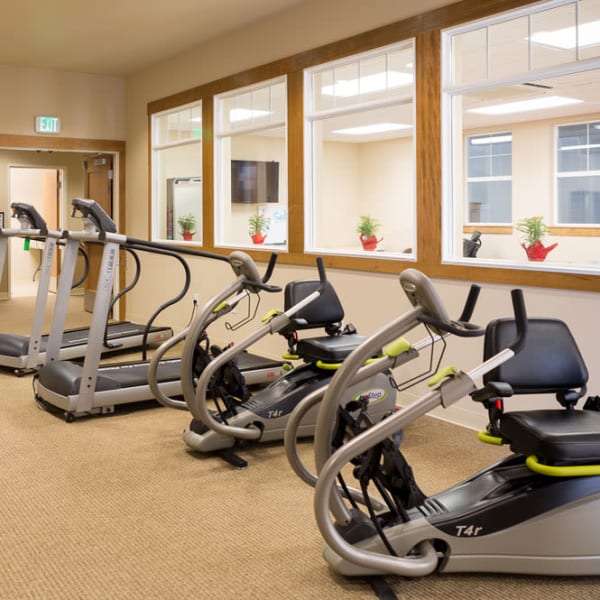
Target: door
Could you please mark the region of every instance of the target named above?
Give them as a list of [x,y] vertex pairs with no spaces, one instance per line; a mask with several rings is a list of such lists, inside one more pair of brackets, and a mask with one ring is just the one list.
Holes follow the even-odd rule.
[[[84,193],[86,198],[94,200],[102,207],[109,216],[113,216],[113,156],[108,154],[98,154],[83,161],[84,173]],[[84,309],[89,312],[93,311],[96,292],[96,287],[99,275],[102,253],[102,246],[94,244],[87,244],[87,250],[90,262],[89,271],[84,291]]]
[[[57,230],[59,221],[58,210],[60,203],[60,191],[61,171],[53,168],[9,166],[9,205],[13,202],[21,202],[30,204],[36,208],[46,223],[50,230]],[[10,243],[9,279],[10,283],[9,288],[10,297],[36,296],[37,292],[37,282],[44,244],[36,241],[26,244],[19,238],[13,238]],[[50,289],[55,291],[58,261],[55,257],[52,268]],[[12,226],[19,227],[15,222]]]

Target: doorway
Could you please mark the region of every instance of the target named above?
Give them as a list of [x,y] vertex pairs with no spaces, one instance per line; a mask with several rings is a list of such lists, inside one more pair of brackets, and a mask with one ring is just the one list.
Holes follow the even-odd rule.
[[[14,202],[22,202],[34,206],[46,222],[48,229],[55,230],[59,229],[59,208],[62,204],[61,192],[63,175],[61,169],[52,168],[19,166],[9,166],[9,205]],[[37,284],[43,248],[43,243],[32,241],[27,246],[21,238],[10,239],[9,284],[9,298],[35,296],[37,292]],[[57,264],[56,257],[52,270],[51,290],[56,290]],[[14,223],[10,226],[18,227],[18,223]]]

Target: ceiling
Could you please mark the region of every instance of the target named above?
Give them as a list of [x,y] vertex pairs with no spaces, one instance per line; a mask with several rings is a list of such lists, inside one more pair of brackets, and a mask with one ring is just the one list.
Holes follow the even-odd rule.
[[211,39],[233,31],[292,7],[312,0],[167,0],[104,0],[100,2],[84,2],[80,0],[3,0],[0,24],[0,64],[23,67],[43,67],[88,73],[123,76],[179,54]]

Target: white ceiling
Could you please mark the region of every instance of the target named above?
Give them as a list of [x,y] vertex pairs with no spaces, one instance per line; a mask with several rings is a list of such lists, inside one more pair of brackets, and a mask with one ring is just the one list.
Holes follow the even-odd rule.
[[299,4],[313,0],[106,0],[99,2],[76,0],[2,0],[0,26],[0,64],[27,67],[47,67],[95,74],[126,75],[200,45],[208,40],[248,25]]

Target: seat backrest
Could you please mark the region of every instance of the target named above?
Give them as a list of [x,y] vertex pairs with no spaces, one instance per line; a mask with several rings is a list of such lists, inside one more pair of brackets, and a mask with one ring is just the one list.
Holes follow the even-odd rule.
[[[344,311],[338,296],[330,282],[326,282],[325,287],[320,296],[296,313],[293,317],[290,329],[298,330],[325,327],[343,322]],[[302,280],[288,283],[284,291],[284,305],[286,311],[319,288],[320,280]]]
[[[530,318],[528,322],[528,327],[524,346],[517,355],[484,376],[484,383],[495,381],[510,383],[515,394],[554,393],[558,395],[574,388],[582,388],[584,393],[588,378],[588,371],[583,358],[567,325],[562,320],[541,318]],[[484,341],[484,356],[486,360],[511,344],[516,338],[516,328],[514,319],[505,318],[493,321],[487,325]]]

